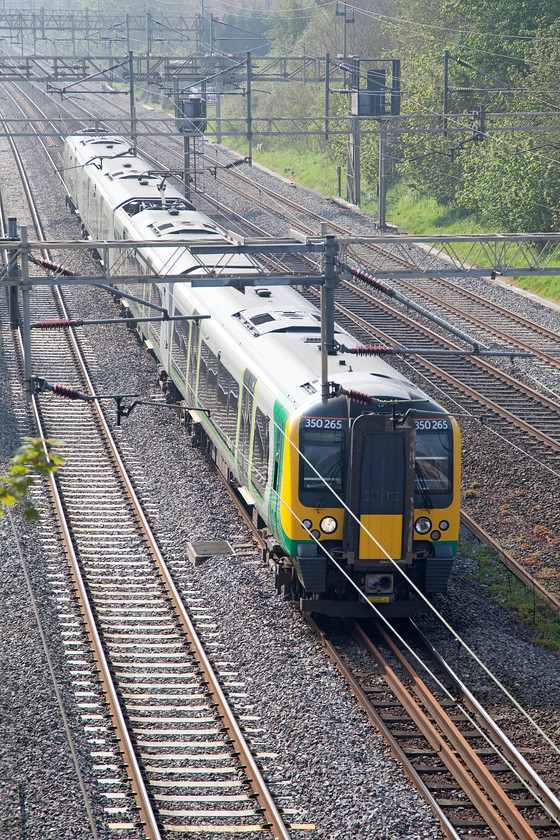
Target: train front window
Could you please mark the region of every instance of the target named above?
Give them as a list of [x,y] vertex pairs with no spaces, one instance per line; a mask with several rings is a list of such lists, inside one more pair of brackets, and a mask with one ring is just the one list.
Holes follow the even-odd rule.
[[[300,433],[300,446],[302,454],[300,472],[300,497],[302,502],[308,506],[324,506],[328,504],[340,504],[331,497],[331,490],[341,495],[343,488],[343,469],[345,445],[345,433],[342,429],[322,428],[305,428],[303,423],[309,422],[309,418],[304,418]],[[339,421],[321,421],[326,422],[341,422]]]
[[[449,494],[452,492],[452,434],[450,429],[432,430],[420,430],[417,427],[416,444],[415,485],[415,494],[420,497]],[[441,503],[440,498],[437,505]]]

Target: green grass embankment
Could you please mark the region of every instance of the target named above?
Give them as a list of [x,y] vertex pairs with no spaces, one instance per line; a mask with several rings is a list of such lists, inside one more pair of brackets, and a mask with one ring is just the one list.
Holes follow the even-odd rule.
[[476,581],[485,588],[491,601],[506,610],[513,620],[531,630],[533,642],[556,651],[560,651],[560,626],[558,615],[538,593],[530,589],[510,572],[491,549],[484,545],[464,539],[460,546],[460,553],[475,560],[477,565],[471,574]]
[[[433,199],[424,197],[412,189],[400,185],[387,191],[387,218],[390,223],[412,234],[424,235],[437,234],[477,234],[499,232],[490,230],[481,223],[474,214],[460,213],[438,204]],[[257,149],[253,146],[253,160],[303,186],[314,189],[328,196],[338,195],[337,165],[328,154],[305,149],[283,148]],[[523,289],[553,300],[560,300],[560,277],[523,276],[507,280]],[[247,143],[236,138],[224,138],[224,143],[245,156],[248,151]],[[374,199],[363,199],[361,209],[365,212],[375,213],[377,209]],[[470,247],[454,243],[454,248],[460,256],[469,255]],[[342,173],[341,197],[345,198],[345,170],[343,166]],[[491,266],[481,258],[481,265]],[[513,264],[524,265],[518,261]]]
[[[410,233],[421,235],[440,234],[476,234],[505,232],[487,229],[474,214],[461,214],[439,205],[432,198],[420,198],[414,190],[399,188],[389,191],[387,203],[387,217],[394,224]],[[560,300],[560,277],[536,276],[522,276],[514,278],[505,278],[509,282],[523,289],[556,301]],[[470,246],[454,243],[453,248],[460,256],[469,255]],[[519,266],[527,264],[515,258],[512,264]],[[489,262],[479,257],[480,264],[490,267]]]
[[[269,149],[256,149],[256,143],[253,147],[253,161],[260,164],[301,185],[318,191],[327,196],[334,196],[338,194],[337,165],[328,154],[304,149],[296,149],[292,147]],[[248,144],[238,138],[224,138],[223,143],[243,156],[248,154]],[[342,172],[342,196],[345,197],[345,173]]]

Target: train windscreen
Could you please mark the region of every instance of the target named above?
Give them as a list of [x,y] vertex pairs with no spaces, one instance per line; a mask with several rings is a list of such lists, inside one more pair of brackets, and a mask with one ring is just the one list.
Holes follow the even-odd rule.
[[[345,433],[343,429],[319,427],[300,428],[300,448],[302,453],[300,475],[300,497],[302,502],[309,506],[324,506],[328,504],[339,504],[336,500],[328,498],[331,490],[341,495],[343,488],[343,470],[345,446]],[[340,421],[328,421],[321,421],[327,423],[340,423]],[[309,422],[309,418],[305,418],[304,422]]]
[[[434,495],[439,496],[451,494],[453,473],[452,469],[453,441],[451,423],[447,418],[442,419],[416,420],[416,450],[415,473],[415,494],[425,499],[426,495],[430,497]],[[443,502],[439,497],[437,501],[438,506]]]

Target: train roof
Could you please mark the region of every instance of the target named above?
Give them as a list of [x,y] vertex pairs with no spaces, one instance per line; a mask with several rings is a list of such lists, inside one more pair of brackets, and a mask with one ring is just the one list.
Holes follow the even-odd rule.
[[174,236],[189,237],[196,239],[214,237],[223,242],[224,235],[220,228],[206,216],[196,211],[185,211],[172,207],[164,207],[160,209],[148,208],[139,212],[135,221],[135,227],[140,239],[166,239]]
[[126,224],[129,238],[139,240],[182,239],[182,245],[178,247],[143,249],[154,271],[164,274],[179,274],[233,271],[240,273],[254,272],[257,268],[255,262],[244,255],[235,254],[225,255],[221,252],[206,254],[203,260],[195,258],[184,246],[185,240],[212,241],[223,241],[226,235],[213,221],[199,211],[176,189],[165,181],[165,172],[151,169],[150,164],[141,157],[133,154],[130,144],[124,138],[75,135],[66,139],[67,147],[74,150],[78,164],[88,168],[88,176],[98,184],[111,211],[128,218]]
[[79,134],[66,137],[66,144],[74,147],[76,151],[84,161],[94,157],[109,157],[113,158],[117,155],[127,153],[132,154],[132,147],[130,141],[123,137],[118,135],[100,135]]
[[[174,284],[173,293],[181,311],[189,315],[193,310],[212,317],[201,322],[202,331],[220,353],[240,370],[248,366],[273,394],[296,410],[318,401],[321,393],[320,314],[316,307],[289,286],[248,287],[244,293],[232,288],[194,288],[179,282]],[[224,271],[246,274],[261,271],[253,259],[244,254],[204,253],[204,264],[185,248],[185,240],[223,240],[224,232],[210,219],[198,211],[171,185],[164,185],[164,173],[151,170],[148,162],[133,153],[130,143],[124,137],[77,135],[66,138],[67,149],[74,149],[77,165],[88,166],[90,177],[100,185],[113,212],[128,215],[127,230],[131,238],[142,240],[182,240],[178,247],[141,248],[163,281],[165,274],[203,274]],[[439,409],[419,388],[379,357],[360,357],[340,349],[329,361],[329,381],[386,400],[419,400]],[[335,329],[335,341],[349,349],[361,344],[338,325]]]
[[162,191],[155,192],[164,210],[175,209],[196,212],[194,206],[173,186],[164,182],[167,173],[165,169],[155,170],[148,161],[134,154],[130,142],[121,137],[108,137],[75,135],[67,138],[66,144],[73,149],[80,166],[88,166],[92,178],[100,184],[112,210],[129,205],[129,216],[138,213],[144,201],[144,207],[153,206],[154,190],[161,185]]
[[[234,346],[239,347],[240,357],[251,358],[251,368],[259,380],[267,384],[273,392],[283,395],[296,410],[321,397],[320,311],[290,286],[276,286],[263,291],[262,287],[247,288],[244,294],[234,289],[183,289],[176,283],[174,291],[175,299],[180,302],[184,294],[191,303],[196,300],[198,314],[209,314],[212,319],[201,322],[203,333],[212,336],[216,327],[225,330]],[[421,400],[428,399],[426,394],[381,358],[356,356],[344,351],[339,351],[329,358],[329,381],[382,398],[400,400]],[[360,346],[360,342],[336,324],[334,341],[348,348]]]

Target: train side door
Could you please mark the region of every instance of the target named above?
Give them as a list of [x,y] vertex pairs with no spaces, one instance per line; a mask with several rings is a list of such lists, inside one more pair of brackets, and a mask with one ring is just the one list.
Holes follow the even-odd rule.
[[410,424],[395,428],[391,417],[364,413],[353,422],[351,434],[350,480],[348,484],[348,502],[360,525],[348,514],[345,518],[344,541],[345,553],[356,569],[371,567],[372,561],[388,562],[385,551],[395,560],[411,562],[413,512],[414,472],[414,432]]
[[254,394],[256,383],[256,377],[246,368],[243,373],[241,393],[239,403],[239,413],[236,455],[237,469],[240,482],[243,485],[248,485],[249,477],[249,463]]

